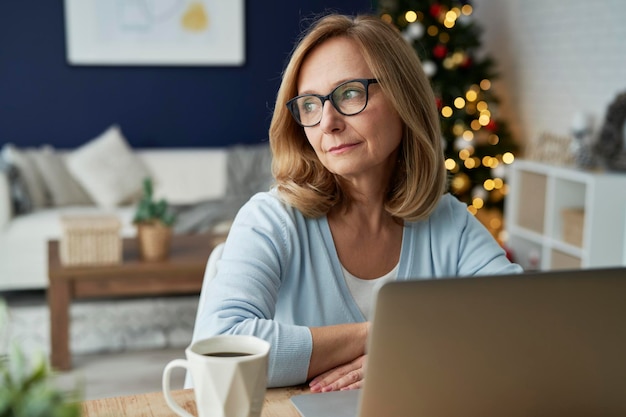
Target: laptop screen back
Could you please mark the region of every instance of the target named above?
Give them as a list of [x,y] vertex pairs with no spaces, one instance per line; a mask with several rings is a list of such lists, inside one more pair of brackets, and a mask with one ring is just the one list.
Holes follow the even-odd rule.
[[477,416],[553,416],[626,415],[626,269],[568,271],[510,276],[394,282],[384,285],[378,294],[368,351],[367,374],[359,406],[359,417],[402,416]]

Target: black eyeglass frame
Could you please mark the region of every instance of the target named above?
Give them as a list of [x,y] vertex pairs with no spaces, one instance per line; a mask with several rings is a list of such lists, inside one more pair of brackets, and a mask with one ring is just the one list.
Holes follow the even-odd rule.
[[[299,120],[299,111],[294,108],[298,99],[305,97],[316,97],[322,101],[322,109],[326,101],[330,101],[334,108],[341,114],[345,116],[351,116],[356,115],[364,111],[367,106],[369,99],[369,85],[372,84],[378,83],[377,79],[373,78],[369,79],[354,79],[343,82],[337,86],[327,95],[311,94],[306,94],[297,96],[287,101],[286,106],[294,119],[301,127],[312,127],[321,123],[321,115],[319,120],[316,124],[306,125]],[[357,112],[348,114],[343,112],[334,101],[333,94],[340,88],[345,85],[354,82],[359,82],[364,86],[365,92],[365,103],[362,109]]]

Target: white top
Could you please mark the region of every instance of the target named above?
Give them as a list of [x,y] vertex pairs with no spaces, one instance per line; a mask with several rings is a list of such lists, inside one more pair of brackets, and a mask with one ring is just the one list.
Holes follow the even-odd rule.
[[359,278],[353,275],[342,265],[343,274],[351,294],[366,320],[371,320],[372,318],[373,308],[375,300],[375,296],[378,290],[384,283],[396,280],[398,275],[399,261],[392,270],[383,276],[378,278],[368,280]]

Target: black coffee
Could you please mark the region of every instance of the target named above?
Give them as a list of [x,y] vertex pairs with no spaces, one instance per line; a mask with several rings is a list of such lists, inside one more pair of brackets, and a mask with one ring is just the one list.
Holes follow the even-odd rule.
[[211,353],[204,353],[203,356],[222,357],[237,357],[248,356],[252,355],[250,353],[238,352],[213,352]]

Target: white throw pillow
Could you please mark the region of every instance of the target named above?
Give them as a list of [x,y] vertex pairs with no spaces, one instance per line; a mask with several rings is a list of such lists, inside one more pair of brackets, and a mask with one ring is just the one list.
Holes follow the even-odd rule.
[[135,155],[117,125],[113,125],[102,134],[71,153],[67,158],[67,167],[76,180],[81,184],[94,201],[100,206],[108,208],[131,202],[140,195],[144,178],[149,177],[149,172],[140,160]]

